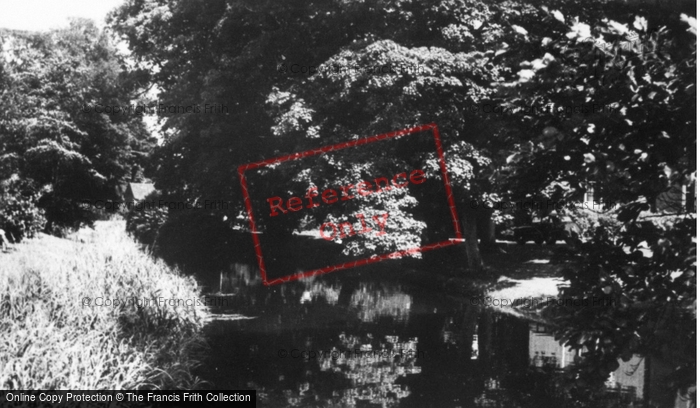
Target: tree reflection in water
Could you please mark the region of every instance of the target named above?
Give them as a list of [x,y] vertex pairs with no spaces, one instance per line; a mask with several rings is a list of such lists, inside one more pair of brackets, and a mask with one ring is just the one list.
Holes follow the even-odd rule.
[[[573,358],[558,344],[544,326],[532,324],[527,320],[453,300],[418,286],[387,282],[373,274],[368,278],[348,273],[265,287],[245,267],[228,277],[235,285],[228,313],[241,314],[256,319],[214,322],[206,328],[211,348],[208,359],[197,374],[217,389],[254,389],[258,391],[259,407],[353,407],[357,406],[388,407],[512,407],[617,406],[621,403],[637,406],[643,385],[643,370],[637,370],[637,392],[612,399],[575,403],[553,384]],[[620,367],[614,381],[628,388],[631,380]],[[316,355],[300,356],[301,351],[315,351]],[[290,356],[294,349],[298,356]]]
[[[304,358],[303,362],[318,369],[320,375],[328,374],[333,376],[336,382],[342,378],[343,387],[332,391],[330,400],[309,402],[309,393],[321,391],[308,382],[301,383],[298,389],[287,389],[283,392],[290,406],[338,406],[351,407],[366,404],[374,406],[389,407],[399,406],[401,400],[411,394],[407,386],[398,384],[397,380],[408,375],[421,373],[418,364],[418,337],[407,338],[397,335],[376,336],[377,331],[360,333],[343,331],[335,335],[331,347],[310,347],[319,352],[317,356]],[[413,302],[411,296],[401,291],[399,285],[364,282],[346,285],[343,291],[343,285],[334,285],[318,281],[305,281],[300,303],[315,307],[322,305],[338,306],[342,291],[347,292],[352,288],[352,292],[339,306],[348,308],[357,319],[360,327],[366,324],[374,326],[381,321],[391,326],[407,322]]]
[[333,348],[332,353],[321,358],[319,364],[321,371],[328,371],[341,374],[346,378],[350,380],[351,386],[342,391],[342,402],[344,406],[355,406],[356,401],[363,401],[383,407],[397,406],[400,400],[407,397],[410,393],[406,385],[397,384],[396,380],[410,374],[420,374],[421,370],[416,364],[418,356],[418,338],[412,338],[402,342],[398,336],[386,336],[382,341],[373,340],[371,334],[367,334],[363,339],[358,336],[342,334],[338,337],[342,346]]
[[354,292],[351,298],[350,303],[351,307],[357,310],[360,319],[364,322],[377,322],[380,317],[391,317],[397,322],[403,322],[407,321],[411,309],[412,297],[402,292],[398,286],[382,285],[379,287],[366,283],[362,283],[359,289]]

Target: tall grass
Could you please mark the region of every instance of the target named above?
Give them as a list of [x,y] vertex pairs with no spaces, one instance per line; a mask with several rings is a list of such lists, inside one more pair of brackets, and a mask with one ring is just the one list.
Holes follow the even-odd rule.
[[[104,221],[97,223],[95,231],[85,230],[71,240],[42,235],[35,239],[16,245],[17,250],[8,254],[0,253],[0,389],[125,389],[148,388],[162,389],[193,388],[200,381],[189,373],[197,363],[197,354],[203,342],[200,332],[207,309],[195,301],[188,304],[168,305],[157,299],[198,299],[199,291],[194,279],[183,276],[141,252],[127,235],[123,221]],[[122,301],[119,306],[94,306],[98,298]]]

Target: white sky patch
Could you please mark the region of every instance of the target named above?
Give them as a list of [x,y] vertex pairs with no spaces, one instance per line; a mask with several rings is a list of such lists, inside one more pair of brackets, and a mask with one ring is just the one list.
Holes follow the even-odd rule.
[[64,27],[68,25],[70,17],[79,17],[93,19],[99,28],[104,28],[107,13],[122,4],[125,0],[13,0],[0,0],[0,28],[34,31],[45,31],[50,29]]
[[[41,32],[69,26],[69,19],[74,17],[91,19],[102,30],[106,25],[105,20],[109,12],[123,4],[126,0],[0,0],[0,28],[29,31],[37,31]],[[163,139],[160,129],[162,122],[153,114],[143,116],[149,133],[162,143]],[[126,57],[129,63],[129,52],[126,42],[118,42],[116,46],[119,53]],[[150,89],[147,95],[149,99],[156,101],[159,93],[157,89]]]

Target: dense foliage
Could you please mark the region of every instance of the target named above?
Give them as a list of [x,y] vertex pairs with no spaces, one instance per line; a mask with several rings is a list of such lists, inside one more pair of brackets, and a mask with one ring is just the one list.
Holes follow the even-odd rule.
[[158,206],[151,206],[146,204],[158,200],[160,195],[156,192],[150,194],[142,201],[128,207],[125,213],[126,225],[126,231],[129,233],[141,243],[152,248],[155,242],[159,228],[163,225],[167,218],[167,208],[163,208]]
[[[578,387],[577,395],[584,399],[587,389],[599,390],[618,358],[627,359],[633,353],[654,354],[674,361],[678,390],[694,384],[695,350],[695,209],[688,206],[663,223],[654,222],[657,198],[673,189],[694,190],[696,170],[695,18],[679,14],[655,13],[654,8],[631,8],[619,3],[563,1],[541,5],[507,1],[490,3],[473,0],[349,2],[280,2],[131,0],[113,14],[111,23],[129,44],[134,56],[161,91],[161,101],[174,105],[226,104],[228,114],[166,115],[167,142],[157,154],[157,187],[173,200],[216,198],[241,203],[236,178],[237,165],[286,153],[431,122],[440,125],[466,234],[470,270],[481,267],[475,232],[478,215],[464,204],[489,198],[551,200],[564,203],[579,200],[591,185],[599,197],[618,206],[616,222],[608,215],[590,222],[585,243],[573,249],[584,262],[582,268],[564,273],[570,284],[561,295],[579,299],[612,298],[615,306],[556,311],[560,337],[570,346],[585,350],[583,362],[570,368],[567,387]],[[402,239],[351,241],[345,249],[350,252],[381,248],[394,249],[421,236],[430,210],[421,214],[415,196],[401,194],[383,197],[389,201],[364,203],[369,210],[390,204],[404,226]],[[350,157],[335,167],[326,163],[299,173],[301,182],[336,184],[348,177],[381,174],[385,166],[401,160],[377,150],[367,157]],[[245,221],[240,205],[206,214],[213,229],[223,229]],[[179,213],[168,236],[176,236],[202,213]],[[193,248],[195,234],[182,234],[177,248]],[[293,73],[292,66],[315,67],[316,72],[305,75]],[[434,156],[419,157],[428,166],[434,166]]]
[[[99,107],[128,105],[140,87],[123,68],[124,61],[117,51],[108,34],[99,30],[90,21],[74,20],[68,28],[39,33],[0,31],[0,46],[3,51],[0,63],[0,181],[15,177],[23,180],[22,191],[4,189],[0,193],[26,203],[33,202],[20,197],[38,196],[37,205],[46,215],[46,231],[60,233],[65,229],[91,223],[98,217],[94,206],[80,206],[82,200],[116,199],[116,187],[126,180],[138,175],[147,151],[153,144],[139,115],[107,114]],[[6,223],[20,222],[9,218]],[[3,200],[0,208],[10,202]],[[30,234],[29,229],[20,235]]]
[[2,197],[2,203],[0,206],[0,228],[6,233],[7,239],[11,242],[18,242],[27,237],[31,238],[38,232],[43,230],[46,221],[43,211],[36,205],[39,197],[32,189],[27,186],[27,182],[22,180],[16,176],[3,181],[0,185],[0,197]]
[[[581,195],[588,185],[594,185],[598,197],[615,207],[618,223],[597,223],[589,240],[581,248],[582,267],[563,274],[571,284],[562,291],[562,296],[600,307],[561,308],[556,315],[561,340],[584,353],[583,363],[570,368],[569,378],[587,384],[602,384],[610,371],[618,366],[617,359],[629,360],[635,352],[669,361],[673,368],[672,385],[683,391],[695,384],[696,306],[696,217],[692,194],[689,205],[671,207],[672,215],[662,216],[659,199],[673,190],[694,191],[696,174],[696,42],[694,20],[683,16],[672,22],[636,16],[620,23],[611,19],[585,20],[543,8],[517,38],[519,56],[533,58],[520,64],[519,81],[502,86],[503,101],[516,107],[547,106],[551,109],[513,117],[519,122],[515,153],[510,157],[506,184],[513,196],[526,196],[534,190],[555,201],[570,201]],[[579,112],[567,111],[566,107],[580,107]],[[653,222],[662,217],[666,222]]]

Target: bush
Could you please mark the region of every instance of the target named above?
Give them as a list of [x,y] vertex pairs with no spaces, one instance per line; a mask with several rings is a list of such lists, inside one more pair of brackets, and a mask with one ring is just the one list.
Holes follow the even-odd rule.
[[157,202],[160,196],[158,192],[153,192],[146,197],[143,201],[137,203],[129,208],[125,215],[126,221],[126,231],[143,244],[149,247],[154,245],[158,231],[165,222],[167,218],[168,213],[167,209],[149,205],[146,205],[150,202]]
[[23,182],[16,178],[10,178],[0,184],[0,216],[0,229],[4,230],[9,240],[16,243],[25,238],[29,238],[34,237],[36,233],[44,229],[46,221],[43,210],[37,206],[38,196],[27,182]]
[[576,225],[580,228],[582,237],[589,239],[591,239],[597,232],[612,235],[617,234],[622,225],[622,223],[617,220],[617,213],[612,211],[606,212],[598,212],[582,209],[577,209],[567,213]]
[[45,213],[47,221],[45,229],[46,233],[59,237],[65,237],[70,233],[76,231],[85,226],[92,227],[96,221],[102,218],[101,210],[91,207],[85,207],[80,201],[60,196],[53,191],[48,191],[43,194],[36,204],[43,209]]

